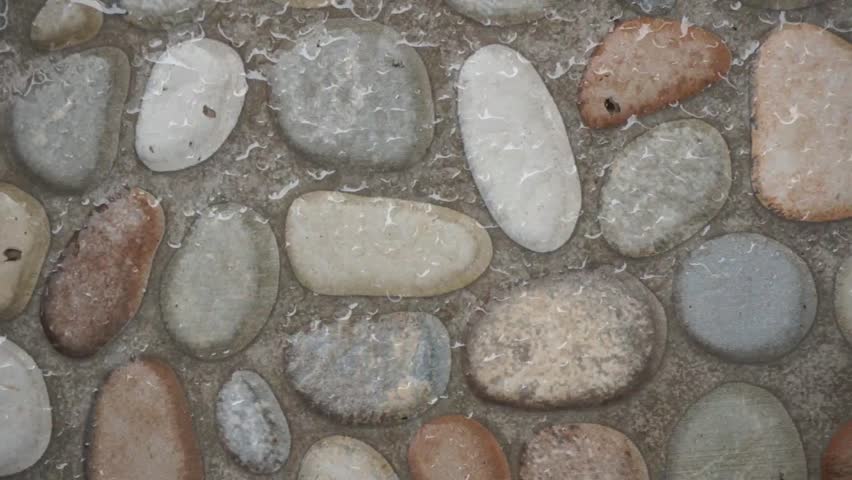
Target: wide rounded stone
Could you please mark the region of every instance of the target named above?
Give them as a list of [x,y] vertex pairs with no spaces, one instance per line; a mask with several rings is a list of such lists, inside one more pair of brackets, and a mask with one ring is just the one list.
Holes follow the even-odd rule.
[[240,370],[233,373],[230,378],[219,390],[216,403],[216,416],[220,437],[227,450],[236,460],[242,466],[252,473],[260,475],[271,474],[281,469],[289,457],[291,438],[287,420],[276,397],[268,383],[254,371]]
[[50,50],[55,50],[75,46],[87,42],[97,35],[103,23],[103,14],[97,9],[69,0],[47,0],[37,15],[33,22],[30,34],[31,41],[39,48]]
[[321,8],[326,7],[332,5],[332,0],[273,0],[277,2],[288,5],[293,8],[299,8],[310,9]]
[[408,455],[408,462],[412,480],[511,480],[511,471],[505,455],[500,445],[491,432],[477,421],[458,415],[438,417],[426,423],[416,433],[409,446]]
[[74,357],[86,357],[94,354],[114,337],[136,315],[145,293],[154,257],[164,234],[165,226],[164,212],[154,196],[136,187],[93,210],[82,229],[73,235],[64,249],[55,268],[48,277],[42,304],[41,321],[46,335],[55,348],[63,354]]
[[166,268],[160,290],[160,304],[165,324],[172,337],[191,355],[206,360],[226,358],[243,350],[256,338],[268,320],[276,302],[278,292],[280,264],[277,241],[268,221],[249,208],[238,204],[229,203],[213,206],[203,211],[192,226]]
[[209,158],[223,145],[238,121],[248,89],[242,59],[236,51],[224,43],[209,39],[197,39],[183,42],[168,48],[161,56],[152,70],[145,89],[136,126],[135,148],[139,159],[150,169],[157,172],[181,170],[201,163]]
[[399,480],[392,467],[382,455],[370,446],[354,438],[342,436],[331,436],[323,439],[312,445],[302,460],[297,480]]
[[834,302],[836,322],[841,332],[848,342],[852,343],[852,254],[841,263],[836,274],[834,292]]
[[844,167],[852,151],[852,135],[847,134],[852,116],[852,43],[820,26],[805,24],[786,24],[782,29],[773,31],[760,46],[752,76],[752,183],[757,196],[763,205],[784,218],[812,222],[839,220],[852,217],[852,171]]
[[467,335],[466,362],[470,381],[477,392],[488,399],[521,407],[541,408],[595,405],[621,396],[648,378],[659,364],[665,346],[666,332],[666,315],[657,298],[638,280],[628,274],[615,274],[612,267],[601,267],[597,270],[572,273],[563,277],[537,281],[493,298],[472,322]]
[[556,425],[541,430],[526,444],[521,459],[520,480],[555,480],[580,479],[621,480],[650,480],[648,470],[642,455],[634,443],[621,432],[602,425],[578,423]]
[[667,251],[696,234],[720,211],[727,199],[732,179],[730,154],[724,139],[716,129],[703,121],[690,119],[666,123],[658,126],[630,142],[615,157],[601,193],[600,224],[603,235],[607,242],[623,254],[632,257],[645,257]]
[[662,16],[668,14],[674,7],[676,3],[676,0],[622,0],[623,3],[629,6],[639,13],[652,16]]
[[210,14],[217,4],[217,0],[120,0],[118,4],[128,12],[123,17],[130,23],[144,29],[169,29],[181,24],[200,21]]
[[276,52],[277,61],[271,72],[270,106],[276,113],[281,130],[288,144],[314,161],[336,168],[388,170],[405,168],[423,158],[433,139],[434,110],[428,73],[418,53],[395,30],[380,24],[349,19],[335,19],[315,28],[314,32],[297,41],[292,48]]
[[785,408],[777,398],[764,389],[743,383],[726,383],[713,390],[693,404],[678,422],[669,439],[667,457],[667,480],[695,480],[766,479],[805,480],[808,476],[805,454],[798,432]]
[[181,480],[203,480],[204,474],[202,458],[193,429],[190,407],[180,380],[172,368],[162,360],[146,357],[114,369],[101,386],[93,407],[86,451],[86,480],[145,480],[158,479]]
[[641,17],[621,22],[603,39],[587,62],[578,93],[578,104],[582,121],[591,128],[604,128],[622,125],[632,117],[649,114],[696,94],[725,77],[730,69],[732,58],[730,51],[722,39],[709,31],[680,22],[659,18]]
[[17,162],[34,177],[60,191],[80,192],[103,180],[108,174],[117,155],[121,120],[129,86],[130,68],[128,58],[121,50],[111,47],[101,47],[68,56],[44,71],[48,80],[34,85],[24,95],[15,97],[12,103],[12,142]]
[[12,475],[28,468],[39,460],[47,448],[50,441],[52,429],[52,416],[50,400],[41,371],[29,354],[5,337],[0,337],[0,476]]
[[451,362],[449,335],[439,319],[426,313],[400,312],[380,316],[374,320],[370,319],[337,322],[329,325],[321,325],[299,332],[289,338],[285,354],[286,372],[294,387],[322,412],[347,423],[360,424],[371,424],[402,421],[423,413],[445,392],[449,381]]
[[694,251],[679,264],[673,282],[673,300],[675,308],[689,335],[703,347],[727,360],[748,363],[774,360],[793,350],[807,333],[814,322],[817,304],[817,294],[813,278],[807,264],[790,249],[776,241],[758,234],[744,233],[733,233],[710,240]]
[[548,10],[560,3],[555,0],[445,0],[451,7],[462,14],[485,25],[514,25],[539,19],[545,16]]
[[582,192],[573,153],[562,117],[553,99],[533,66],[520,53],[501,45],[490,45],[480,49],[464,62],[459,78],[458,112],[466,157],[477,186],[492,216],[510,238],[524,247],[537,252],[548,252],[558,249],[571,237],[582,206]]
[[463,288],[477,279],[488,268],[492,255],[492,244],[486,230],[470,217],[450,209],[430,204],[378,197],[373,198],[336,192],[318,191],[302,195],[291,204],[286,218],[285,243],[290,263],[296,277],[301,284],[315,292],[328,295],[347,295],[425,297],[439,295]]
[[38,280],[49,246],[51,235],[48,218],[43,207],[39,201],[13,185],[5,183],[0,183],[0,255],[0,321],[10,320],[21,314],[29,303]]
[[852,422],[846,422],[835,431],[823,454],[821,461],[821,467],[822,473],[821,480],[852,480]]

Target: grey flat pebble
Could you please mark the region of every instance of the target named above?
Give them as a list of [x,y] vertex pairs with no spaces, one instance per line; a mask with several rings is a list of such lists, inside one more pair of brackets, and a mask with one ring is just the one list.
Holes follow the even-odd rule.
[[757,8],[763,8],[777,10],[784,10],[805,8],[820,2],[822,0],[743,0],[743,4]]
[[120,0],[119,5],[127,10],[127,14],[123,17],[132,24],[145,29],[169,29],[181,24],[200,21],[210,14],[217,4],[217,0]]
[[345,167],[389,170],[405,168],[422,159],[433,138],[434,109],[428,73],[418,53],[404,42],[402,36],[391,28],[376,23],[345,19],[330,20],[302,39],[290,49],[277,52],[277,64],[272,68],[270,90],[271,108],[275,110],[283,135],[290,146],[302,152],[310,159],[332,167]]
[[267,220],[250,208],[237,204],[230,203],[212,206],[201,213],[165,270],[160,295],[162,313],[168,331],[181,346],[199,359],[222,359],[243,350],[259,333],[268,320],[277,298],[280,266],[277,240]]
[[398,477],[391,466],[383,456],[370,446],[359,440],[344,436],[331,436],[323,439],[312,445],[302,460],[299,471],[298,480],[398,480]]
[[835,279],[834,302],[837,325],[848,342],[852,343],[852,256],[849,256],[843,261],[838,269]]
[[381,316],[374,320],[340,321],[330,325],[321,325],[290,337],[285,354],[286,371],[293,385],[321,411],[348,423],[359,424],[372,424],[406,420],[427,410],[445,390],[449,380],[451,359],[448,333],[440,320],[426,313],[400,312]]
[[624,4],[629,6],[639,13],[652,16],[660,16],[669,13],[674,7],[676,3],[676,0],[622,0]]
[[289,456],[291,439],[288,423],[279,403],[268,383],[254,371],[241,370],[233,373],[230,378],[221,388],[217,396],[216,415],[220,436],[228,452],[232,454],[240,464],[252,473],[261,475],[274,473],[282,468]]
[[512,25],[532,21],[544,17],[548,8],[554,7],[558,2],[554,0],[445,0],[451,7],[460,13],[485,25]]
[[678,422],[668,442],[666,480],[758,480],[806,480],[808,476],[804,450],[797,429],[783,405],[774,395],[762,388],[743,383],[726,383],[713,390],[693,404]]
[[102,47],[71,55],[44,71],[48,81],[34,86],[25,94],[14,99],[12,109],[13,140],[16,157],[20,164],[35,177],[61,191],[81,191],[104,179],[114,163],[117,154],[121,119],[129,85],[130,69],[127,57],[121,50],[111,47]]
[[665,252],[696,234],[722,209],[731,186],[731,163],[728,148],[721,134],[709,124],[699,120],[681,120],[660,125],[632,141],[616,156],[602,189],[599,219],[604,238],[622,254],[632,257],[643,257]]
[[817,299],[815,284],[807,264],[790,249],[776,241],[757,234],[733,233],[706,242],[683,260],[676,271],[673,283],[673,297],[676,310],[690,336],[708,350],[728,360],[747,363],[771,361],[793,350],[809,330],[815,318]]

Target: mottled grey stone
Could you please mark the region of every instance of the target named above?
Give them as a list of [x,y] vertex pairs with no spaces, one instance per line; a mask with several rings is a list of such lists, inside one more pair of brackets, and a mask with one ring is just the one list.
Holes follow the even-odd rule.
[[707,394],[691,406],[677,424],[669,440],[667,476],[667,480],[729,480],[733,479],[806,480],[808,476],[804,450],[797,430],[785,408],[773,394],[761,388],[743,383],[726,383]]
[[656,297],[638,280],[628,274],[615,274],[612,267],[601,267],[596,270],[579,272],[515,289],[507,295],[499,295],[487,304],[483,314],[474,319],[467,336],[466,348],[469,379],[478,393],[491,400],[523,407],[544,408],[595,405],[622,395],[650,377],[658,365],[665,347],[666,331],[665,312]]
[[644,14],[654,16],[658,16],[667,14],[673,9],[676,3],[676,0],[621,0],[626,4],[638,12]]
[[268,320],[277,298],[280,266],[277,241],[267,220],[250,208],[237,204],[230,203],[213,206],[203,211],[186,236],[164,272],[160,297],[163,318],[168,331],[179,344],[195,357],[207,360],[224,358],[237,353],[247,347],[259,333]]
[[448,333],[439,319],[426,313],[400,312],[380,316],[374,320],[339,321],[329,325],[320,325],[290,337],[285,355],[287,374],[297,390],[304,395],[321,411],[348,423],[367,424],[402,421],[424,412],[445,390],[449,381],[451,358]]
[[233,373],[228,381],[221,388],[218,394],[216,405],[216,417],[220,436],[227,450],[241,465],[254,474],[271,474],[281,469],[288,459],[291,443],[291,438],[287,420],[275,395],[267,382],[254,371],[241,370]]
[[33,86],[24,94],[14,99],[12,110],[12,130],[14,149],[18,162],[35,177],[55,188],[64,191],[82,191],[106,177],[117,155],[121,118],[129,85],[130,69],[127,57],[121,50],[111,47],[102,47],[71,55],[45,70],[46,81]]
[[217,4],[217,0],[120,0],[119,5],[127,10],[127,14],[123,17],[132,24],[145,29],[169,29],[178,25],[202,20],[211,13]]
[[815,284],[807,264],[790,249],[776,241],[758,234],[732,233],[706,242],[683,260],[676,271],[673,283],[673,298],[676,310],[690,336],[705,348],[727,360],[746,363],[770,361],[784,355],[795,348],[811,327],[815,317],[817,302]]
[[784,10],[805,8],[820,2],[822,0],[743,0],[743,3],[752,7],[759,8],[764,8],[776,10]]
[[834,295],[834,301],[837,325],[848,342],[852,343],[852,256],[849,256],[843,261],[838,269],[835,280]]
[[532,21],[544,17],[548,8],[554,7],[558,2],[554,0],[446,0],[449,5],[460,13],[485,25],[512,25]]
[[599,220],[604,238],[622,254],[633,257],[643,257],[665,252],[699,232],[721,209],[725,203],[731,186],[731,163],[728,148],[721,134],[709,124],[699,120],[681,120],[660,125],[632,141],[616,156],[608,177],[602,188]]
[[298,480],[399,480],[392,467],[382,455],[370,446],[354,438],[342,436],[331,436],[323,439],[312,445],[302,460],[299,471]]
[[405,168],[422,159],[433,138],[434,109],[428,73],[418,53],[393,29],[376,23],[344,19],[328,21],[288,50],[277,51],[277,62],[271,73],[271,107],[275,110],[283,134],[290,146],[302,152],[313,160],[330,166],[389,170]]

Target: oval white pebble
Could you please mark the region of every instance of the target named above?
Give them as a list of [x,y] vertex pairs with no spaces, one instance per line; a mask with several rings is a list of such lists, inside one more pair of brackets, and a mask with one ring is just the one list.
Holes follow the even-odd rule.
[[302,460],[297,480],[398,480],[398,476],[384,457],[369,445],[354,438],[343,436],[332,436],[323,439],[312,445]]

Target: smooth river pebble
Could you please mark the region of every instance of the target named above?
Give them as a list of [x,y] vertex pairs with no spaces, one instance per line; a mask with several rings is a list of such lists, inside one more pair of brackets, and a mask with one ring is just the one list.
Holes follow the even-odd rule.
[[451,7],[462,14],[485,25],[514,25],[539,19],[545,16],[547,10],[556,6],[559,2],[555,0],[445,0]]
[[323,439],[312,445],[302,460],[297,480],[399,480],[392,467],[382,455],[370,446],[363,442],[353,438],[344,436],[331,436]]
[[461,415],[451,415],[430,420],[419,429],[412,440],[408,452],[408,463],[413,480],[511,480],[511,471],[505,453],[493,434],[488,429],[478,422]]
[[97,35],[103,23],[103,15],[98,9],[68,0],[47,0],[38,13],[32,24],[30,37],[34,45],[42,49],[55,50],[75,46],[87,42]]

